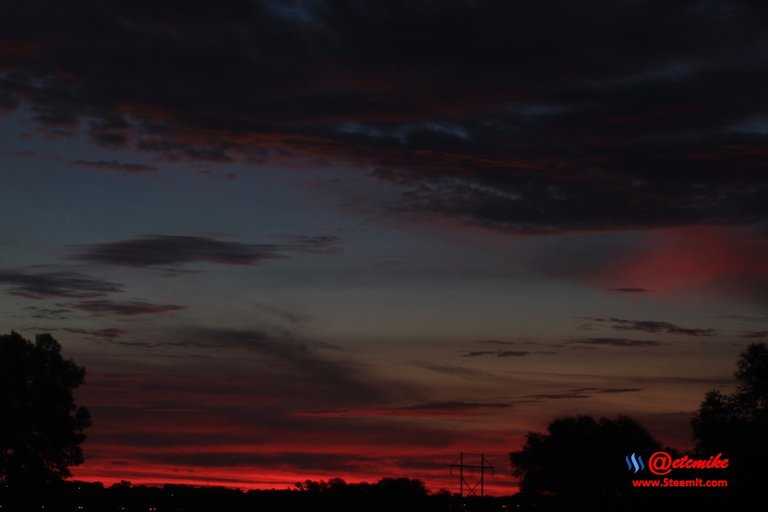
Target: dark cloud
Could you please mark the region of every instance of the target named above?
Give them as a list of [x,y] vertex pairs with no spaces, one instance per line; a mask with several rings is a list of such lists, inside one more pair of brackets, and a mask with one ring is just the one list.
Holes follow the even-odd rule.
[[507,350],[505,351],[470,351],[462,354],[463,357],[478,357],[487,355],[491,355],[502,358],[519,357],[524,357],[533,354],[541,354],[550,355],[556,353],[553,351],[534,351],[512,350]]
[[[538,350],[526,348],[525,350],[521,349],[511,350],[513,349],[499,350],[478,350],[466,351],[462,353],[462,357],[470,357],[493,356],[503,358],[514,358],[537,354],[550,355],[557,353],[551,350]],[[531,347],[539,347],[540,343],[529,341],[525,341],[519,340],[515,341],[501,340],[479,340],[474,343],[485,345],[494,345],[502,347],[522,346]]]
[[649,340],[641,340],[621,338],[613,338],[589,337],[567,341],[566,344],[588,345],[595,346],[631,347],[653,347],[669,345],[671,343]]
[[97,170],[103,170],[114,171],[132,174],[133,173],[150,173],[155,172],[158,170],[155,166],[146,164],[128,163],[121,162],[114,160],[81,160],[83,159],[70,162],[70,164],[79,167]]
[[123,316],[150,315],[159,315],[171,313],[186,309],[186,306],[170,304],[157,304],[141,301],[116,301],[101,299],[99,300],[91,300],[68,304],[70,308],[88,312],[98,316],[106,315]]
[[81,251],[73,259],[95,263],[113,265],[135,267],[154,267],[180,265],[187,263],[202,262],[231,265],[255,265],[266,260],[286,258],[285,253],[316,253],[327,254],[341,251],[342,240],[333,236],[299,237],[288,238],[283,243],[267,244],[251,244],[198,236],[148,235],[143,237],[78,247]]
[[109,339],[115,339],[123,336],[127,332],[121,329],[117,328],[87,329],[74,328],[63,328],[62,331],[72,334],[78,334],[90,337]]
[[155,152],[166,158],[222,162],[237,158],[257,164],[298,159],[313,165],[351,164],[375,170],[373,175],[401,187],[404,199],[397,209],[407,215],[444,215],[460,221],[505,230],[529,232],[763,222],[768,212],[768,178],[765,173],[768,72],[761,57],[768,51],[765,5],[754,1],[713,2],[704,0],[660,4],[653,0],[567,3],[554,0],[432,3],[378,0],[363,2],[301,2],[296,16],[268,1],[166,2],[162,7],[144,2],[114,0],[107,7],[44,1],[8,6],[0,23],[0,112],[24,106],[48,135],[65,135],[84,125],[96,144]]
[[513,351],[509,350],[511,351],[501,351],[496,353],[497,357],[507,358],[508,357],[521,357],[526,356],[532,353],[533,352],[527,351]]
[[462,354],[463,357],[478,357],[488,355],[495,355],[497,351],[470,351]]
[[611,288],[610,291],[613,291],[625,293],[646,293],[650,291],[650,290],[643,288],[629,287],[627,288]]
[[719,318],[723,318],[748,322],[754,322],[761,323],[768,322],[768,317],[764,316],[737,315],[720,315]]
[[512,407],[512,404],[500,402],[476,402],[454,401],[450,401],[448,402],[432,402],[403,407],[402,409],[409,410],[460,410],[478,408],[507,408]]
[[113,340],[126,334],[126,331],[116,328],[88,329],[78,328],[34,327],[30,327],[23,330],[51,333],[49,332],[62,332],[85,336],[91,338],[106,339]]
[[732,379],[728,377],[702,377],[680,376],[650,376],[604,373],[570,373],[515,370],[506,372],[524,379],[536,379],[543,378],[547,381],[553,378],[557,380],[566,380],[572,382],[580,381],[587,383],[599,382],[607,384],[597,389],[613,389],[612,384],[620,380],[627,383],[666,387],[672,385],[701,385],[705,388],[724,387],[732,384]]
[[310,416],[345,417],[461,417],[481,414],[486,410],[513,408],[514,404],[505,402],[478,402],[456,401],[447,401],[445,402],[430,402],[398,407],[388,407],[355,409],[316,411],[306,414]]
[[545,393],[528,395],[528,398],[540,400],[551,400],[572,399],[576,399],[589,398],[590,395],[581,393],[571,392],[565,392],[561,393]]
[[451,376],[473,379],[478,378],[489,378],[496,379],[497,376],[489,372],[468,367],[448,365],[428,364],[419,366],[430,371]]
[[527,395],[528,398],[543,400],[581,399],[590,397],[596,394],[616,394],[638,392],[643,390],[643,388],[631,387],[618,388],[614,387],[585,387],[571,389],[563,392],[553,393],[546,393]]
[[41,299],[53,297],[82,298],[89,298],[102,297],[110,293],[114,293],[123,291],[123,285],[117,283],[101,280],[78,272],[62,271],[38,272],[15,270],[0,271],[0,284],[7,287],[10,294],[32,299]]
[[679,335],[698,336],[711,336],[717,333],[714,329],[686,328],[667,322],[659,321],[639,321],[616,318],[611,317],[609,318],[590,317],[584,319],[595,322],[610,324],[612,329],[622,331],[637,331],[649,333],[662,333]]
[[644,388],[604,388],[597,391],[603,393],[615,394],[620,393],[625,393],[642,391]]
[[252,265],[267,259],[281,258],[276,245],[253,245],[196,236],[183,236],[155,235],[139,238],[105,243],[82,247],[82,252],[74,256],[75,259],[104,264],[140,267],[172,265],[200,261],[222,264],[241,265]]

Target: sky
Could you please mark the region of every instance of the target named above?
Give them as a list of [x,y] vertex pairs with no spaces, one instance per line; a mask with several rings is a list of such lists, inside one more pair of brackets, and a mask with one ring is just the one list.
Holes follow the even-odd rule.
[[400,476],[423,479],[431,490],[459,488],[448,467],[460,453],[484,453],[496,471],[485,487],[498,494],[515,492],[507,455],[556,417],[578,414],[634,417],[665,445],[685,449],[692,445],[688,420],[710,388],[731,389],[736,359],[747,344],[768,338],[768,172],[768,3],[757,1],[367,1],[271,0],[57,2],[41,0],[4,6],[0,29],[0,332],[51,333],[88,375],[76,398],[94,416],[75,479],[286,489],[295,482],[340,477],[353,482]]

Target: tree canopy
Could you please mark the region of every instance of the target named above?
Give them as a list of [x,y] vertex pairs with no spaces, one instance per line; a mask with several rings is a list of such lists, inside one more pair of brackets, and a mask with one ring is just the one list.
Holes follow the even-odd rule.
[[11,486],[36,485],[53,482],[70,476],[69,467],[82,463],[83,459],[80,445],[85,439],[83,432],[90,424],[90,416],[88,410],[75,404],[72,392],[84,382],[85,370],[73,362],[62,357],[60,344],[49,334],[37,335],[34,344],[14,332],[0,336],[0,410],[3,414],[3,420],[0,424],[0,480]]
[[510,454],[513,474],[521,479],[520,484],[521,492],[571,497],[609,498],[619,496],[630,487],[624,458],[631,453],[652,453],[661,447],[637,421],[622,415],[616,419],[602,418],[596,420],[589,416],[558,418],[550,423],[546,433],[529,432],[522,450]]
[[768,346],[764,343],[756,343],[748,346],[740,356],[735,374],[738,383],[735,393],[726,394],[717,389],[707,393],[698,410],[691,421],[697,451],[703,455],[712,455],[721,453],[730,460],[730,474],[736,492],[756,492],[761,489],[764,472],[760,468],[764,467],[765,461],[768,456]]

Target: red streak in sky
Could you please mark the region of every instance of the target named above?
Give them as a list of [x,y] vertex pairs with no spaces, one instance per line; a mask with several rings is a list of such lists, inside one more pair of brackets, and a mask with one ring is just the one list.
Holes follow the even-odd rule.
[[751,280],[768,278],[768,241],[749,230],[725,227],[699,227],[666,230],[661,232],[654,245],[639,251],[630,257],[609,266],[600,277],[601,281],[648,289],[658,293],[667,293],[689,290],[698,290],[708,287],[737,292],[741,286],[749,286]]

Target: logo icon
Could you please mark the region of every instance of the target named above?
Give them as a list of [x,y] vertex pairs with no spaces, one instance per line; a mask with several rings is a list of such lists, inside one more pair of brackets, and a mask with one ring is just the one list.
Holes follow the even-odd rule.
[[634,453],[630,455],[626,455],[625,460],[629,471],[632,471],[634,467],[634,472],[637,473],[641,470],[646,469],[641,456]]

